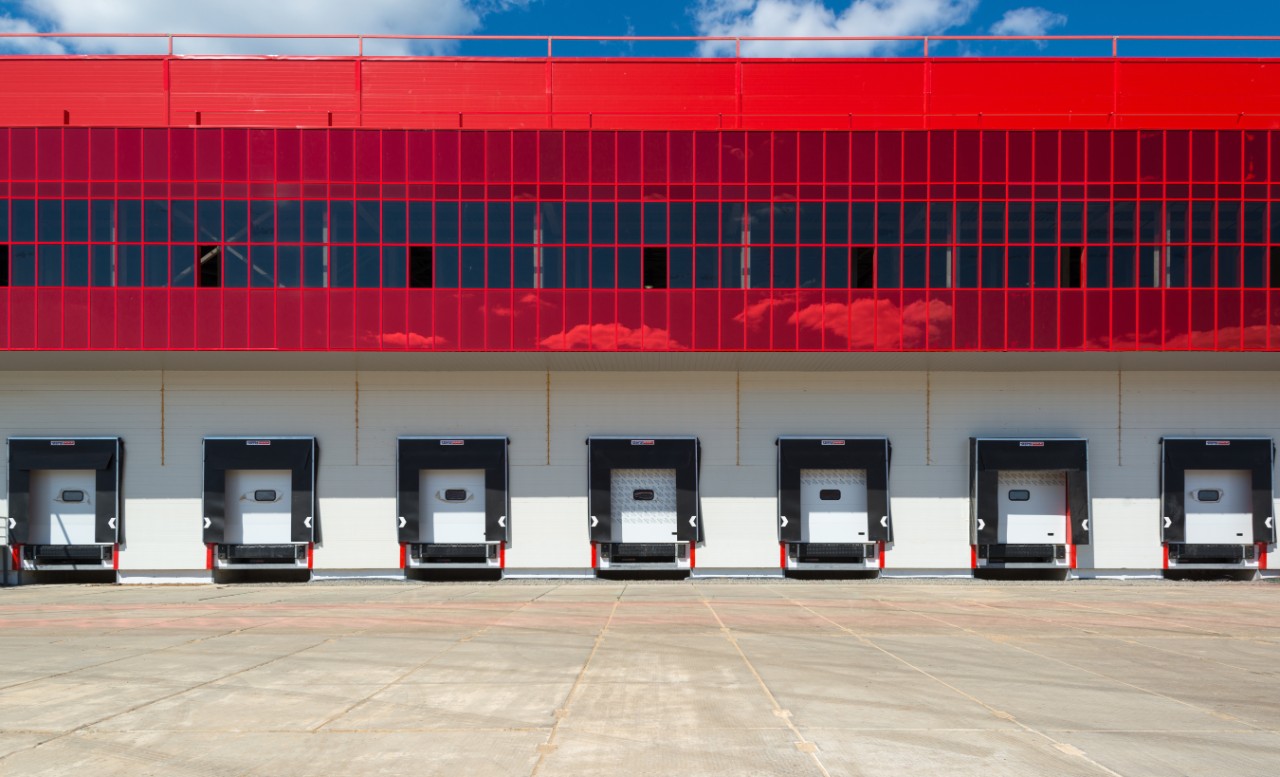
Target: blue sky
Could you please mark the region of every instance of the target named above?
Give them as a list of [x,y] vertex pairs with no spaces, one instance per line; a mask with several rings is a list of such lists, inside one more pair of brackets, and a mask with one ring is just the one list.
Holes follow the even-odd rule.
[[[1149,2],[1103,0],[747,0],[403,0],[207,0],[201,4],[173,0],[0,0],[0,31],[150,31],[296,33],[642,35],[739,35],[982,34],[992,32],[1035,34],[1242,34],[1279,30],[1274,2],[1250,0],[1217,4],[1176,0]],[[934,50],[940,54],[1107,54],[1110,46],[1103,43],[984,43],[948,44]],[[1132,44],[1121,49],[1131,54],[1278,55],[1279,44]],[[562,54],[714,54],[726,51],[712,44],[627,45],[594,43],[561,45]],[[910,53],[903,46],[791,44],[757,44],[747,54],[879,54]],[[321,43],[180,43],[185,52],[318,52]],[[31,51],[123,51],[143,44],[118,41],[9,41],[4,48]],[[542,49],[536,46],[464,44],[461,53],[536,54]],[[425,53],[448,48],[386,43],[386,53]],[[327,44],[332,52],[343,44]]]

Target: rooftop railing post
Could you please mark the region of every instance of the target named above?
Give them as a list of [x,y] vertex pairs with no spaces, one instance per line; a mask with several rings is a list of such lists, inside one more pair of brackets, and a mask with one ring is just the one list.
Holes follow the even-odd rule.
[[929,55],[929,37],[925,36],[923,39],[923,56],[927,58]]

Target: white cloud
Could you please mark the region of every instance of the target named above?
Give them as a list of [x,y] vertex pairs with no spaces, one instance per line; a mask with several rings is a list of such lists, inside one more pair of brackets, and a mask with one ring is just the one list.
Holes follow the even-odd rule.
[[1049,30],[1067,24],[1067,16],[1039,7],[1023,7],[1007,11],[999,21],[992,25],[989,31],[992,35],[1035,36],[1045,35]]
[[[383,34],[456,35],[474,33],[481,27],[483,16],[528,5],[533,0],[209,0],[190,2],[173,0],[20,0],[16,17],[0,17],[0,30],[6,24],[41,30],[95,33],[143,32],[257,34]],[[177,53],[357,53],[356,41],[224,40],[180,40],[174,45]],[[62,39],[67,49],[84,52],[164,51],[165,42],[106,38],[98,39]],[[366,52],[384,54],[422,53],[449,50],[450,44],[391,41],[367,43]]]
[[[701,36],[784,36],[807,37],[836,36],[903,36],[938,34],[968,21],[979,0],[856,0],[838,13],[818,0],[702,0],[693,10],[695,28]],[[743,55],[755,56],[872,55],[899,47],[887,41],[772,41],[743,43]],[[704,56],[733,54],[733,42],[708,41],[700,44],[699,51]]]
[[[64,47],[56,40],[45,38],[33,38],[20,37],[0,39],[0,49],[11,52],[16,51],[21,53],[44,54],[60,54],[65,52]],[[0,15],[0,33],[18,33],[27,34],[41,32],[29,20],[4,15]]]

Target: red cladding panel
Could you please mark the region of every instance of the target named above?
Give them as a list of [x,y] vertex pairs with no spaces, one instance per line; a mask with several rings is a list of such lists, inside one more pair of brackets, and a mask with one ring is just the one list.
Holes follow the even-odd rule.
[[156,58],[136,59],[75,59],[17,57],[0,60],[0,125],[62,125],[68,118],[72,124],[89,125],[162,126],[166,125],[164,82],[164,60]]
[[389,126],[424,126],[417,122],[437,117],[440,127],[459,127],[458,113],[545,114],[548,110],[546,67],[542,61],[436,60],[425,59],[405,61],[366,61],[363,66],[364,111],[380,115]]
[[1039,117],[1038,126],[1073,126],[1086,117],[1105,121],[1114,109],[1112,84],[1113,64],[1107,60],[1086,60],[1069,64],[1058,61],[1003,59],[980,60],[959,58],[934,60],[930,63],[929,112],[936,125],[945,125],[948,117],[959,116],[970,117],[981,116],[986,124],[1021,118]]
[[664,120],[643,122],[648,126],[671,128],[665,117],[733,115],[737,110],[734,63],[725,61],[579,61],[565,60],[552,63],[555,112],[612,115],[616,119],[633,114],[656,114]]
[[742,66],[743,113],[754,118],[756,127],[794,125],[793,117],[818,115],[838,119],[832,126],[919,127],[925,110],[925,65],[918,60],[886,60],[856,61],[745,61]]
[[1135,127],[1172,126],[1200,126],[1238,129],[1242,126],[1275,127],[1280,121],[1280,109],[1274,96],[1280,91],[1280,69],[1275,61],[1230,60],[1224,61],[1181,60],[1119,60],[1116,108],[1119,120],[1125,125]]
[[170,64],[173,120],[175,124],[290,126],[302,125],[327,126],[330,112],[342,120],[334,124],[349,124],[359,109],[357,70],[354,62],[341,60],[175,59]]

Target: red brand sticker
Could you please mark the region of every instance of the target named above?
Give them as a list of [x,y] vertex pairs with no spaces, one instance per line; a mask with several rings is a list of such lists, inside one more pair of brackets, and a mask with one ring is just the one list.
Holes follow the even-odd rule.
[[249,440],[245,442],[247,446],[270,446],[272,441],[268,440]]
[[845,440],[822,440],[820,445],[827,446],[843,446],[846,444]]
[[73,440],[54,440],[49,442],[51,446],[75,446],[76,442]]
[[1222,440],[1218,441],[1206,441],[1206,446],[1228,446],[1232,443],[1229,441]]
[[1042,441],[1025,441],[1019,443],[1020,447],[1044,447],[1045,443]]
[[631,445],[641,445],[650,446],[654,445],[654,440],[631,440]]
[[439,445],[452,446],[458,446],[465,445],[465,440],[455,439],[453,440],[441,440]]

